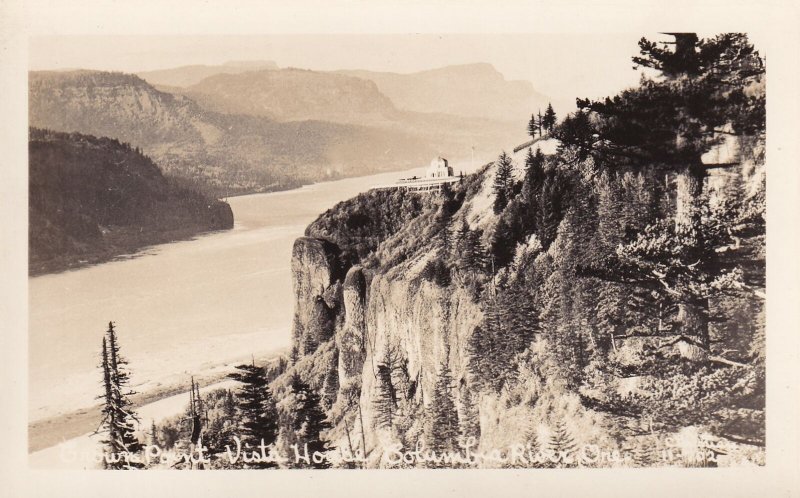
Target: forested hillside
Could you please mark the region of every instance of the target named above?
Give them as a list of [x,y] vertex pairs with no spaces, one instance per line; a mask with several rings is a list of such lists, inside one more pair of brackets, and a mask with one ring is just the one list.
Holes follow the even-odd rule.
[[29,140],[29,268],[32,273],[60,270],[84,263],[92,263],[133,251],[143,246],[188,237],[204,231],[232,228],[234,216],[226,203],[208,198],[177,183],[174,179],[164,176],[156,164],[139,150],[117,140],[74,133],[68,134],[30,128]]

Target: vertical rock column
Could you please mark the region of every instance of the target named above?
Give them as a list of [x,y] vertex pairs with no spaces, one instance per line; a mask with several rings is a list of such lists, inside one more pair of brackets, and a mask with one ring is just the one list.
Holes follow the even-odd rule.
[[[300,354],[305,354],[306,345],[317,343],[326,337],[308,337],[309,332],[318,336],[332,333],[333,318],[332,311],[323,298],[326,294],[326,291],[335,279],[339,263],[339,248],[334,244],[324,240],[308,237],[300,237],[295,242],[293,247],[291,265],[293,290],[295,295],[295,307],[292,336],[294,346]],[[324,329],[320,335],[319,327]]]
[[366,302],[367,286],[365,277],[361,267],[355,266],[349,270],[344,281],[343,296],[343,302],[345,314],[344,319],[344,325],[337,331],[335,339],[337,348],[339,352],[338,365],[340,385],[344,386],[355,378],[361,379],[363,364],[365,358],[366,312]]

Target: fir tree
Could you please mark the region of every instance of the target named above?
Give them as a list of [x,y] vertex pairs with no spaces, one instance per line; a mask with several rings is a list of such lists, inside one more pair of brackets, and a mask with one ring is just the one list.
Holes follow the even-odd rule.
[[560,419],[557,421],[548,441],[548,448],[555,453],[555,457],[558,461],[557,466],[564,467],[574,467],[577,463],[579,455],[577,454],[578,446],[569,431],[564,421]]
[[528,348],[539,329],[538,314],[533,305],[531,297],[524,291],[513,289],[499,293],[497,297],[486,303],[483,322],[474,330],[467,343],[467,351],[469,358],[468,367],[474,381],[479,385],[499,392],[513,377],[517,369],[516,356]]
[[453,396],[453,382],[447,360],[443,360],[429,407],[429,422],[426,435],[427,444],[428,448],[435,451],[438,455],[444,452],[456,450],[458,445],[459,429],[458,415]]
[[462,256],[465,268],[469,271],[474,272],[479,272],[483,271],[486,265],[486,256],[480,238],[480,232],[476,230],[469,230],[464,241],[464,247]]
[[512,175],[513,171],[513,164],[511,158],[503,151],[497,160],[497,169],[494,182],[493,189],[495,195],[495,199],[493,207],[495,214],[499,214],[505,208],[509,201],[512,193],[513,181]]
[[532,114],[528,124],[528,133],[531,137],[532,139],[536,137],[537,133],[538,131],[539,133],[539,124],[537,123],[537,119],[535,114]]
[[461,392],[461,412],[459,416],[460,427],[460,431],[462,439],[475,438],[476,442],[480,440],[481,433],[480,428],[480,416],[479,409],[474,398],[474,394],[466,383]]
[[386,344],[381,358],[377,366],[377,381],[376,386],[377,392],[373,403],[376,414],[375,421],[378,427],[382,427],[391,429],[395,421],[396,414],[398,410],[398,401],[397,390],[393,381],[393,373],[399,366],[399,358],[395,349]]
[[483,270],[485,266],[485,253],[480,238],[480,232],[471,229],[464,218],[457,232],[457,246],[461,267],[470,272],[478,272]]
[[633,463],[638,467],[647,467],[658,466],[661,461],[658,450],[658,442],[654,436],[645,436],[636,440],[632,453]]
[[326,409],[330,409],[336,401],[339,389],[338,358],[338,351],[335,351],[334,357],[329,366],[325,375],[322,388],[323,394],[322,399],[323,405]]
[[134,432],[138,419],[132,409],[132,403],[129,398],[134,392],[127,387],[129,383],[129,376],[124,367],[127,363],[120,354],[120,349],[113,323],[109,321],[109,326],[105,336],[102,341],[101,358],[101,366],[103,373],[104,394],[103,417],[100,430],[106,433],[106,437],[102,441],[106,448],[106,457],[104,461],[104,467],[110,469],[126,469],[143,468],[142,464],[131,460],[139,458],[137,454],[143,449]]
[[158,445],[157,428],[155,422],[155,420],[152,420],[151,424],[150,435],[149,433],[150,443],[152,445]]
[[497,224],[492,238],[491,253],[494,258],[494,262],[497,268],[505,267],[513,258],[516,247],[516,234],[511,225],[502,217]]
[[538,200],[538,209],[536,222],[537,230],[543,248],[547,249],[551,243],[555,240],[558,227],[561,221],[562,215],[564,210],[563,189],[560,184],[561,178],[553,172],[549,172],[543,181],[541,193]]
[[525,162],[526,166],[525,174],[522,191],[523,201],[530,205],[534,204],[545,176],[544,167],[544,156],[541,151],[538,147],[535,153],[529,147]]
[[223,404],[223,415],[229,419],[235,416],[236,410],[236,402],[232,391],[228,389],[225,392],[225,398]]
[[549,132],[552,131],[557,121],[557,118],[554,110],[551,104],[549,102],[543,118],[542,119],[542,124],[543,128]]
[[539,137],[542,137],[544,129],[544,120],[540,110],[539,109],[537,116],[537,130],[538,128]]
[[448,219],[442,226],[442,228],[439,232],[439,238],[442,242],[442,249],[444,253],[445,257],[448,257],[453,250],[453,236],[451,232],[450,219]]
[[527,443],[526,445],[530,457],[527,467],[542,468],[547,466],[542,454],[542,446],[539,440],[539,436],[535,428],[532,428],[527,431],[526,436]]
[[322,438],[322,432],[331,427],[322,409],[319,395],[308,386],[296,373],[292,378],[291,388],[296,401],[295,411],[293,415],[290,428],[293,432],[300,452],[304,454],[304,447],[307,448],[311,461],[310,466],[319,469],[329,468],[330,464],[327,459],[317,462],[313,460],[313,453],[318,452],[323,454],[331,449],[328,442]]
[[[239,438],[241,439],[243,449],[256,452],[261,444],[268,446],[276,442],[278,427],[275,403],[268,385],[264,369],[253,364],[249,365],[244,364],[236,367],[238,371],[230,374],[230,378],[243,384],[236,394],[237,407],[240,414]],[[250,464],[257,468],[263,468],[276,467],[273,462],[255,462]]]

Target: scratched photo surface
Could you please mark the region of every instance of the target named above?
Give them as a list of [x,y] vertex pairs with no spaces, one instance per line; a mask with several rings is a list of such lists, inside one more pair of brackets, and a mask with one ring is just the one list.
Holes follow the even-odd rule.
[[401,469],[737,467],[765,465],[766,55],[758,37],[738,32],[635,32],[631,34],[469,34],[181,36],[37,36],[30,38],[28,68],[28,466],[33,469]]

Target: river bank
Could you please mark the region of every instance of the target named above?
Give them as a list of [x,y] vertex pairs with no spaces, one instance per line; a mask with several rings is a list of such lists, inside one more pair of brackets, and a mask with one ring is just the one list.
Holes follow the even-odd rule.
[[[101,421],[101,404],[81,409],[36,421],[28,425],[28,452],[33,453],[91,432],[97,429]],[[168,398],[183,395],[188,396],[188,385],[184,382],[174,384],[157,386],[145,392],[138,392],[131,397],[135,410],[139,411],[144,407]],[[250,358],[242,358],[241,361],[222,364],[205,371],[198,372],[193,379],[202,389],[223,383],[234,369],[235,365],[248,361]],[[288,350],[282,349],[254,358],[253,361],[259,365],[267,365],[279,358],[288,354]],[[168,413],[164,416],[172,415]]]

